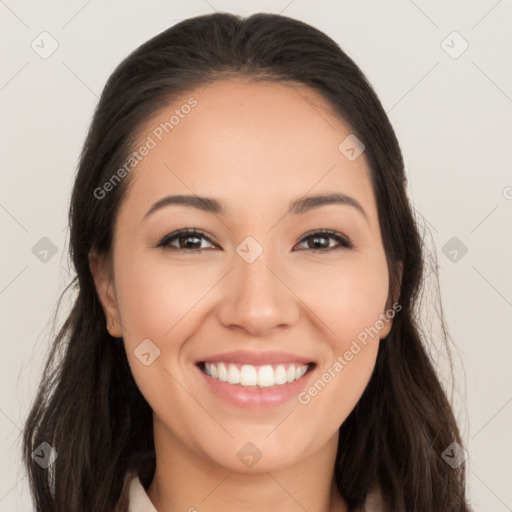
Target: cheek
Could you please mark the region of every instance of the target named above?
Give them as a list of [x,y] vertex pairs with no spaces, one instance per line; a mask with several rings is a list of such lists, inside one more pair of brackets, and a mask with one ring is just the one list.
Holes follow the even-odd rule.
[[381,314],[385,313],[385,307],[388,294],[388,269],[384,254],[376,252],[371,257],[354,259],[327,272],[316,272],[314,279],[306,273],[302,275],[304,286],[299,294],[322,322],[316,321],[317,325],[323,325],[323,334],[322,341],[329,347],[319,365],[317,378],[298,401],[311,411],[317,411],[319,417],[333,428],[337,428],[350,413],[363,393],[373,372],[380,341],[379,331],[382,327]]
[[[170,411],[188,411],[199,416],[194,421],[204,420],[200,411],[190,410],[193,403],[181,383],[185,382],[181,361],[187,341],[198,327],[199,316],[201,312],[201,299],[212,282],[211,273],[201,272],[197,267],[171,266],[128,252],[133,257],[119,262],[116,274],[118,301],[124,333],[123,337],[128,360],[132,374],[140,391],[155,412],[160,417],[167,417]],[[185,436],[190,420],[188,415],[175,415],[166,422]],[[144,353],[149,353],[149,357],[144,358]]]
[[171,341],[174,333],[181,328],[182,321],[200,300],[204,293],[205,284],[211,283],[208,275],[196,268],[181,266],[171,266],[164,263],[157,263],[153,260],[133,257],[118,266],[119,270],[116,278],[120,312],[123,323],[131,342],[136,342],[130,335],[145,337]]
[[[219,279],[218,272],[212,270],[212,265],[192,265],[174,260],[172,264],[161,255],[157,258],[148,254],[120,244],[118,261],[116,261],[116,289],[126,352],[133,375],[141,391],[150,403],[160,398],[162,389],[168,389],[166,400],[179,395],[179,387],[173,377],[182,382],[185,365],[187,342],[201,326],[208,303],[207,293]],[[155,362],[148,367],[140,362],[142,347],[148,347],[143,353],[150,352],[150,361],[156,353]],[[130,257],[121,256],[129,253]]]
[[387,263],[384,254],[378,254],[365,257],[355,257],[340,264],[328,266],[304,266],[300,273],[300,280],[295,280],[294,288],[311,310],[312,317],[317,317],[316,324],[320,322],[324,325],[325,338],[337,352],[346,350],[346,346],[364,330],[374,326],[384,312],[389,290]]

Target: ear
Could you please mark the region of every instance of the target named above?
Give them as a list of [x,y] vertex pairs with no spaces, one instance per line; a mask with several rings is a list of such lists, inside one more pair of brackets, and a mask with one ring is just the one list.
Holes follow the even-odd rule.
[[106,320],[106,327],[109,333],[114,337],[122,337],[122,332],[119,311],[115,291],[111,259],[103,254],[99,255],[96,251],[91,250],[88,256],[89,261],[89,265],[97,293],[105,314]]
[[393,319],[403,307],[398,302],[400,296],[402,279],[403,263],[402,261],[396,263],[394,270],[396,278],[390,281],[390,289],[387,302],[386,303],[386,310],[380,317],[385,326],[381,330],[379,335],[380,339],[386,338],[390,333],[393,323]]

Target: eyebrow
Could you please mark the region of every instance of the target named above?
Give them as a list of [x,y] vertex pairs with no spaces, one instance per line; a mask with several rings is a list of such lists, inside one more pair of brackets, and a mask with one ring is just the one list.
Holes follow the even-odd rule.
[[[352,206],[368,220],[367,214],[361,205],[356,199],[341,193],[321,193],[314,195],[306,196],[292,201],[289,206],[288,213],[295,216],[300,215],[317,208],[327,205],[338,204]],[[216,199],[194,195],[171,195],[163,198],[154,203],[147,212],[144,217],[145,219],[155,212],[170,205],[179,205],[197,209],[202,211],[219,215],[226,215],[226,210],[222,203]]]

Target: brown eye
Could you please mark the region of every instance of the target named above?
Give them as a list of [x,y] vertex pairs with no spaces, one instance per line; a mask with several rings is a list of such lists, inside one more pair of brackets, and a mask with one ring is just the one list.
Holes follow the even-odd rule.
[[[199,231],[194,229],[182,229],[184,230],[177,231],[167,235],[158,243],[157,247],[163,247],[172,250],[177,250],[194,251],[198,252],[204,249],[201,245],[202,241],[205,240],[210,243],[216,245],[206,235]],[[177,246],[173,243],[177,240]]]
[[[303,237],[300,243],[307,242],[309,241],[308,246],[304,249],[319,252],[326,252],[338,249],[349,249],[353,247],[349,240],[340,234],[331,230],[321,230],[310,233]],[[334,240],[338,243],[338,247],[330,245],[330,240]]]

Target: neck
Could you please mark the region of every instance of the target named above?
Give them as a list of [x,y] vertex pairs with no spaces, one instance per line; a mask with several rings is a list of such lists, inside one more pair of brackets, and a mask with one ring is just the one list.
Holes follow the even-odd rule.
[[333,480],[334,464],[337,445],[337,434],[313,456],[307,459],[298,461],[295,465],[274,471],[256,472],[238,472],[218,465],[179,442],[155,417],[154,426],[154,434],[156,455],[156,472],[147,493],[158,512],[174,512],[178,511],[199,512],[212,512],[220,510],[224,512],[233,512],[243,510],[247,512],[278,510],[282,512],[303,512],[307,510],[322,512],[347,512],[348,508],[337,490]]

